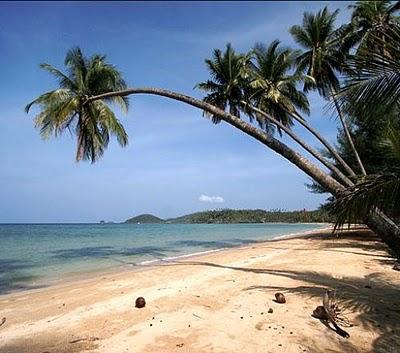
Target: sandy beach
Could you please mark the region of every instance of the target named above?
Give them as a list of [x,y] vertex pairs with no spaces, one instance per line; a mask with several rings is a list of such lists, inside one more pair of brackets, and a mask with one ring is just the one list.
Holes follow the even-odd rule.
[[[0,296],[0,319],[5,316],[6,320],[0,328],[0,353],[52,353],[87,352],[115,353],[130,352],[264,352],[400,352],[400,273],[392,269],[394,261],[387,252],[386,248],[370,231],[358,229],[346,232],[338,238],[326,231],[298,238],[276,240],[180,260],[176,262],[149,267],[139,271],[108,274],[51,286],[43,289],[16,293]],[[316,306],[322,304],[322,297],[326,288],[334,288],[353,326],[347,329],[351,338],[345,339],[311,315]],[[134,308],[135,298],[142,295],[148,302],[144,309]],[[276,291],[286,294],[287,304],[279,304],[273,301]]]

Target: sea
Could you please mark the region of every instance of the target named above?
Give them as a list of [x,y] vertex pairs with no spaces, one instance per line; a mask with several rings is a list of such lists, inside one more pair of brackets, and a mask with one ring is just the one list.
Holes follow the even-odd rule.
[[326,227],[324,224],[303,224],[267,223],[265,224],[0,224],[0,295],[17,291],[41,288],[70,278],[115,270],[139,269],[147,266],[175,260],[184,257],[246,245],[287,235],[291,235]]

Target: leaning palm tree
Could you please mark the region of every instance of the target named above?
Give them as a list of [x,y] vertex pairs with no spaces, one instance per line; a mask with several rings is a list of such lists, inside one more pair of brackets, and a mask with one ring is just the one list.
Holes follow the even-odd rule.
[[290,71],[293,67],[297,53],[287,48],[279,47],[280,42],[276,39],[267,47],[260,43],[256,44],[253,50],[255,60],[250,72],[250,86],[253,91],[251,95],[254,106],[265,112],[281,122],[284,125],[290,127],[294,124],[292,116],[300,111],[309,114],[309,103],[305,94],[297,89],[297,85],[304,81],[304,76],[298,72],[291,73]]
[[94,162],[102,155],[109,142],[110,135],[115,135],[120,145],[125,146],[128,141],[127,133],[111,109],[108,103],[117,103],[122,110],[127,111],[128,107],[128,101],[126,97],[115,96],[92,102],[86,105],[81,104],[90,96],[121,90],[126,88],[125,82],[122,78],[121,73],[112,65],[106,62],[106,56],[95,55],[90,58],[86,58],[78,47],[68,51],[65,60],[66,74],[49,64],[41,64],[41,67],[56,77],[59,83],[59,88],[43,94],[28,104],[25,109],[27,113],[34,104],[40,106],[40,111],[35,120],[35,126],[40,129],[42,137],[47,138],[53,134],[57,136],[67,129],[75,129],[77,139],[76,160],[90,160]]
[[[87,144],[97,144],[98,130],[111,127],[110,121],[104,119],[103,110],[97,108],[98,101],[102,108],[108,102],[115,101],[121,103],[128,95],[139,94],[147,94],[160,96],[188,104],[222,120],[260,142],[267,147],[277,153],[304,172],[333,195],[339,195],[347,187],[331,176],[298,152],[264,131],[238,117],[211,104],[183,94],[159,88],[146,87],[115,90],[115,86],[125,86],[119,74],[111,79],[108,73],[98,76],[98,82],[100,86],[110,86],[110,92],[99,93],[104,89],[99,90],[92,86],[93,92],[89,92],[81,82],[89,84],[88,75],[88,70],[82,69],[89,67],[83,58],[82,54],[78,53],[77,57],[82,64],[72,65],[68,59],[66,63],[71,69],[67,76],[58,71],[56,76],[60,78],[60,90],[66,89],[67,96],[72,99],[63,101],[64,105],[57,99],[55,105],[51,104],[51,92],[43,95],[28,105],[27,110],[35,103],[41,105],[42,111],[37,118],[39,125],[46,131],[45,125],[50,126],[49,131],[56,133],[64,130],[63,126],[69,127],[68,122],[72,119],[78,119],[76,132],[78,137],[78,152],[81,141],[82,129],[80,125],[87,123],[93,128],[83,130]],[[400,254],[400,229],[383,214],[369,213],[365,222],[375,230],[390,247]],[[61,107],[69,106],[68,102],[73,102],[69,120],[65,119],[64,111]],[[89,158],[93,161],[102,153],[89,153]],[[75,82],[86,93],[82,93],[72,84]],[[87,147],[91,151],[98,152],[98,146]],[[103,143],[101,151],[107,146],[104,140],[98,140]],[[113,127],[109,131],[124,131]],[[67,79],[71,81],[68,85],[63,81]],[[126,133],[121,141],[126,142]],[[109,84],[103,84],[103,79]],[[72,97],[78,97],[73,101]],[[122,129],[119,123],[117,125]]]
[[[246,67],[249,63],[250,55],[239,54],[235,52],[230,43],[228,43],[224,52],[219,49],[215,49],[213,53],[213,58],[204,60],[211,78],[204,82],[197,84],[196,87],[208,93],[203,100],[223,110],[227,109],[230,113],[239,117],[242,109],[241,100],[244,100],[244,87],[246,87]],[[211,115],[213,122],[218,123],[221,119],[217,116]]]
[[[211,79],[201,83],[196,86],[207,93],[203,100],[240,117],[243,113],[249,117],[251,123],[255,118],[260,128],[272,135],[277,128],[281,136],[283,130],[298,144],[329,169],[346,185],[352,185],[351,181],[337,168],[319,152],[308,145],[289,128],[293,125],[292,116],[298,120],[297,109],[309,113],[308,101],[304,93],[297,89],[296,84],[303,80],[303,75],[296,73],[292,74],[288,72],[294,65],[295,53],[287,48],[280,49],[278,40],[274,42],[267,48],[260,44],[256,45],[252,52],[246,55],[236,53],[229,43],[224,51],[215,48],[212,58],[205,60]],[[221,119],[212,115],[213,122],[218,123]],[[305,124],[302,118],[300,123]]]
[[342,50],[340,33],[334,31],[334,24],[338,13],[338,9],[331,14],[326,7],[315,14],[304,12],[303,22],[301,26],[297,25],[291,27],[290,32],[295,40],[305,51],[297,57],[297,62],[299,69],[305,71],[309,76],[313,77],[314,81],[307,81],[304,86],[305,92],[316,88],[322,97],[332,100],[335,106],[344,131],[348,142],[356,158],[357,162],[362,174],[366,175],[365,169],[357,151],[344,116],[337,101],[336,96],[340,83],[337,74],[343,72],[343,63],[346,57],[346,53]]
[[342,193],[331,203],[326,206],[336,217],[336,227],[341,227],[346,223],[357,223],[364,219],[371,209],[375,210],[379,209],[398,217],[400,206],[400,134],[398,130],[389,127],[386,132],[386,140],[381,143],[386,145],[386,151],[388,155],[391,155],[393,162],[392,166],[385,168],[378,173],[369,175],[364,177],[355,185],[347,189]]
[[[258,116],[265,117],[265,113],[267,112],[280,122],[289,127],[292,125],[294,119],[314,136],[318,140],[319,140],[348,175],[355,178],[355,173],[343,159],[332,145],[300,115],[300,112],[309,114],[309,106],[307,97],[296,88],[299,83],[312,81],[312,78],[303,74],[300,70],[293,71],[295,64],[295,59],[298,53],[287,48],[279,48],[279,41],[274,41],[267,47],[260,44],[256,45],[253,50],[255,58],[255,63],[249,66],[251,82],[250,85],[253,91],[251,95],[254,106],[263,112],[258,111]],[[311,152],[318,160],[315,153]],[[281,128],[283,130],[287,131],[287,129]]]
[[[246,90],[249,92],[246,96],[248,101],[241,101],[247,111],[254,112],[260,126],[263,127],[267,122],[271,122],[275,124],[280,134],[284,131],[295,141],[318,160],[332,171],[343,182],[347,185],[352,185],[352,183],[346,176],[319,152],[309,146],[294,133],[291,128],[294,123],[293,118],[307,129],[328,148],[329,152],[335,149],[328,143],[311,127],[306,123],[305,119],[301,117],[300,112],[309,114],[309,103],[305,94],[297,88],[299,84],[308,79],[310,79],[297,70],[293,70],[295,66],[295,60],[298,54],[297,52],[285,47],[280,47],[280,42],[276,39],[268,47],[258,42],[253,49],[253,53],[254,59],[248,67],[249,86]],[[343,167],[352,170],[343,162]],[[339,163],[343,161],[338,156]]]
[[[376,212],[383,211],[398,217],[400,206],[400,132],[394,127],[399,126],[400,96],[400,29],[397,25],[385,31],[385,37],[379,31],[369,39],[375,43],[373,51],[366,48],[359,50],[357,54],[351,57],[348,62],[349,68],[358,74],[348,76],[339,94],[340,103],[345,107],[351,107],[351,111],[367,123],[376,118],[382,119],[387,125],[383,135],[384,139],[381,143],[382,152],[388,161],[376,173],[363,177],[353,186],[340,193],[334,202],[328,205],[337,216],[337,226],[362,220],[372,209]],[[385,44],[385,51],[380,50]]]

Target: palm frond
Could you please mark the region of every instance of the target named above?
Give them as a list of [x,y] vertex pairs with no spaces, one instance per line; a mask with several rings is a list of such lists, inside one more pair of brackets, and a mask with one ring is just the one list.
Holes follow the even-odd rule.
[[108,92],[122,90],[127,87],[122,75],[114,66],[107,62],[105,56],[96,54],[89,58],[85,57],[80,49],[76,47],[67,52],[65,62],[67,73],[62,72],[49,64],[41,64],[42,68],[52,74],[58,81],[60,88],[43,94],[25,106],[25,111],[28,113],[33,105],[38,105],[40,110],[35,119],[35,125],[40,131],[43,138],[47,138],[53,135],[57,136],[67,129],[74,127],[77,138],[76,160],[90,160],[94,162],[102,156],[108,145],[111,136],[115,136],[122,147],[128,143],[128,136],[121,123],[107,104],[117,104],[125,113],[129,107],[128,97],[116,96],[102,100],[98,100],[86,105],[84,103],[88,97]]

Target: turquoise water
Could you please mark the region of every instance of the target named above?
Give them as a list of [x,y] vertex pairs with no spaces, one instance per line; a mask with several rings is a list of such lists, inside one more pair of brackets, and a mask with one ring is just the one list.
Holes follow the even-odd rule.
[[119,266],[132,268],[158,260],[178,257],[184,255],[249,244],[283,235],[321,228],[321,224],[0,224],[0,295],[18,290],[37,288],[72,275],[82,274],[94,271],[103,271]]

